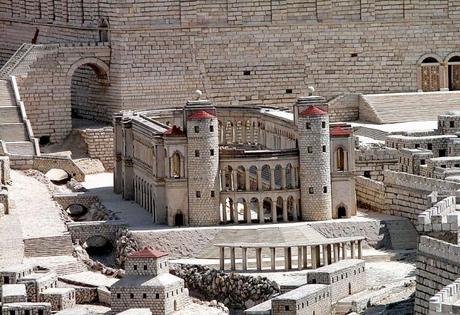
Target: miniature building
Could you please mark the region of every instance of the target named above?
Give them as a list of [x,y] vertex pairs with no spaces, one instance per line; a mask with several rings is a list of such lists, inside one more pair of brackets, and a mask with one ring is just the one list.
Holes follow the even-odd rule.
[[148,308],[154,314],[169,314],[175,311],[183,309],[188,301],[188,291],[184,286],[184,280],[170,274],[167,256],[167,254],[146,246],[142,251],[135,252],[128,256],[125,264],[126,274],[123,278],[114,284],[111,288],[112,311],[116,313],[126,311],[133,308]]
[[46,302],[50,303],[52,307],[52,311],[59,311],[65,309],[74,307],[76,303],[76,298],[75,289],[71,288],[49,288],[39,293],[39,300],[42,302]]
[[330,288],[332,304],[347,296],[351,295],[366,289],[366,280],[365,263],[363,260],[351,259],[346,259],[330,265],[322,267],[312,271],[307,274],[307,283],[312,284],[327,284]]
[[326,99],[318,96],[300,97],[294,106],[294,113],[269,108],[251,107],[215,107],[207,100],[189,101],[183,108],[121,113],[115,116],[114,122],[116,163],[114,174],[114,190],[126,199],[132,199],[152,214],[153,221],[160,224],[197,226],[216,225],[222,223],[283,222],[303,220],[323,220],[348,217],[356,214],[356,199],[354,185],[354,146],[352,129],[347,125],[329,126]]
[[34,266],[22,264],[24,265],[19,265],[11,266],[0,269],[0,283],[1,285],[8,284],[16,284],[19,279],[23,277],[27,276],[33,273],[35,269],[32,267]]
[[305,285],[281,295],[272,299],[272,315],[299,315],[308,314],[323,315],[330,314],[331,300],[329,287],[326,285],[316,284],[318,285]]
[[51,305],[48,303],[40,303],[26,302],[24,303],[14,303],[6,304],[2,305],[2,315],[51,315]]
[[10,303],[14,303],[27,302],[27,297],[26,288],[24,284],[6,284],[2,286],[1,297],[1,301],[3,304]]
[[48,288],[52,288],[56,287],[57,283],[57,276],[55,272],[51,272],[47,270],[36,270],[32,273],[24,276],[17,280],[17,283],[25,284],[27,292],[27,300],[30,302],[39,302],[39,294],[48,289]]

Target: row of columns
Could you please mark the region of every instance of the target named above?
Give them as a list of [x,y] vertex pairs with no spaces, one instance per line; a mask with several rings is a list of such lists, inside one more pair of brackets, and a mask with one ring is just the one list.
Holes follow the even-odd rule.
[[[222,202],[221,200],[222,216],[222,222],[227,224],[229,220],[235,223],[239,223],[238,216],[238,210],[236,205],[235,207],[235,203],[232,199],[229,204],[230,208],[230,218],[227,218],[226,203],[226,199],[225,196]],[[244,209],[244,221],[247,223],[252,223],[251,212],[251,201],[243,201]],[[288,199],[283,197],[283,209],[282,222],[289,222],[288,213]],[[265,221],[264,209],[258,201],[257,204],[258,222],[263,224]],[[271,214],[273,224],[278,222],[277,214],[276,201],[272,200],[271,205]],[[298,203],[294,198],[292,208],[294,221],[298,221],[299,214],[298,207]]]
[[[299,171],[298,167],[292,167],[291,170],[290,182],[287,182],[286,168],[281,167],[281,181],[279,190],[292,189],[299,188],[299,182],[298,177]],[[232,191],[238,191],[238,169],[233,169],[230,173],[230,185],[229,189]],[[220,169],[220,174],[222,191],[226,191],[227,187],[227,176],[228,171],[224,169]],[[244,171],[245,176],[244,181],[244,191],[253,191],[250,186],[251,178],[250,174],[249,169]],[[257,191],[263,191],[262,168],[258,168],[256,176],[257,180]],[[270,190],[276,190],[275,179],[275,168],[270,168]]]
[[[245,121],[240,125],[241,131],[240,143],[259,143],[257,144],[263,143],[261,136],[261,128],[253,126],[252,121],[248,129]],[[232,122],[232,126],[227,126],[227,122],[223,122],[220,131],[220,144],[225,145],[229,143],[232,144],[237,143],[237,137],[238,127],[236,122]],[[227,135],[230,130],[231,134],[231,138],[228,142]]]
[[[350,245],[350,259],[362,259],[362,240],[356,241],[352,241],[318,245],[310,245],[291,247],[284,247],[284,271],[293,270],[292,257],[292,252],[293,248],[297,248],[297,270],[308,269],[316,269],[348,258],[347,245]],[[242,247],[241,271],[245,271],[249,270],[248,265],[248,248]],[[262,247],[255,248],[256,271],[262,271]],[[236,247],[229,247],[230,253],[230,271],[236,271]],[[270,251],[270,271],[276,271],[276,247],[269,247]],[[225,246],[220,246],[220,269],[225,271]],[[308,252],[310,252],[310,265],[308,262]]]

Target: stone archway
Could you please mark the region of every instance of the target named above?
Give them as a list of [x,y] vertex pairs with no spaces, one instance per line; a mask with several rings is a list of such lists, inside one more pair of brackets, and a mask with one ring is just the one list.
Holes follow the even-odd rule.
[[345,206],[344,205],[340,205],[337,209],[337,217],[338,219],[347,218],[348,216],[347,214],[347,210]]
[[417,62],[418,66],[417,80],[418,90],[425,92],[439,91],[443,85],[444,72],[441,66],[441,58],[434,54],[428,54],[421,57]]
[[[109,108],[110,97],[108,97],[109,77],[109,66],[99,59],[95,58],[83,58],[74,63],[70,68],[67,74],[68,85],[70,90],[71,115],[73,119],[83,119],[107,122],[111,122],[112,117]],[[73,121],[74,128],[76,126]]]
[[174,225],[177,226],[183,226],[184,224],[184,218],[183,214],[180,210],[175,214],[174,221]]

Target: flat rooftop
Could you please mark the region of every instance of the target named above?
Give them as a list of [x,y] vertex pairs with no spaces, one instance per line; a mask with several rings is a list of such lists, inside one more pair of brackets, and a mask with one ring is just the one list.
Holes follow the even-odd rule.
[[360,264],[364,265],[365,261],[364,260],[356,259],[344,259],[346,260],[341,260],[338,262],[325,266],[319,268],[311,271],[310,273],[314,274],[317,273],[332,273],[340,271],[349,268],[353,267]]
[[6,285],[2,285],[2,297],[25,296],[27,295],[25,284],[4,284]]
[[328,285],[320,284],[308,284],[303,286],[302,286],[286,293],[278,296],[272,299],[273,300],[284,300],[288,299],[293,300],[297,300],[308,296],[315,293],[322,291],[327,288],[328,288]]

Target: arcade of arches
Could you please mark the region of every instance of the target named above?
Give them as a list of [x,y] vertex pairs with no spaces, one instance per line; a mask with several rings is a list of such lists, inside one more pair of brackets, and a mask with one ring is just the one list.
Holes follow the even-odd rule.
[[460,90],[460,53],[456,54],[449,54],[443,61],[440,57],[433,54],[427,55],[421,58],[418,65],[418,89],[424,92],[439,91],[453,91]]

